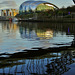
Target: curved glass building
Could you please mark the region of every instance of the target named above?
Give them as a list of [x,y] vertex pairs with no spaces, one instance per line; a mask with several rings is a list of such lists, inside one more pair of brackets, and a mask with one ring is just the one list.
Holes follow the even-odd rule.
[[26,1],[22,3],[19,8],[19,13],[21,14],[25,13],[24,14],[26,13],[37,12],[50,10],[58,9],[58,7],[51,3],[44,1]]

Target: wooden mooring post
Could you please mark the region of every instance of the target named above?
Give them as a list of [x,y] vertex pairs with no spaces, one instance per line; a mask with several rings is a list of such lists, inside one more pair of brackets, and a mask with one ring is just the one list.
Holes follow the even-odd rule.
[[74,33],[74,38],[71,45],[73,47],[75,47],[75,35]]

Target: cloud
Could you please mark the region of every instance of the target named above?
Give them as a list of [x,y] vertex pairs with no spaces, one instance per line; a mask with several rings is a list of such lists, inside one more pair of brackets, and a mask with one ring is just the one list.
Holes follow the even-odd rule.
[[12,1],[7,0],[9,1],[4,1],[0,3],[0,8],[16,8],[17,6],[16,2],[11,0]]

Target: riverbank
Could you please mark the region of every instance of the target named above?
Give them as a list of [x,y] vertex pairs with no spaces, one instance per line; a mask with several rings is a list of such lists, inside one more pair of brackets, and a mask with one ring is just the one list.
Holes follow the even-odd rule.
[[75,23],[75,19],[64,19],[58,18],[60,19],[52,19],[46,20],[42,19],[44,20],[40,20],[36,19],[38,20],[32,19],[31,20],[29,19],[26,20],[22,19],[17,21],[22,22],[45,22],[58,23]]
[[[58,18],[60,19],[51,19],[47,20],[41,19],[42,20],[36,19],[24,19],[18,20],[14,20],[14,22],[44,22],[57,23],[75,23],[75,19],[64,19]],[[0,20],[1,21],[11,21],[7,19],[5,20]],[[12,19],[11,22],[13,22]]]

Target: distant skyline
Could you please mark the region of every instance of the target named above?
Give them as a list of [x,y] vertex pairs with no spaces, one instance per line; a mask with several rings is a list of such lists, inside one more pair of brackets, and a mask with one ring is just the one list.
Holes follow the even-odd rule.
[[[22,3],[28,0],[0,0],[0,9],[8,9],[6,8],[10,9],[8,8],[14,8],[19,9],[19,7],[21,4]],[[54,4],[60,8],[65,7],[71,6],[74,5],[73,0],[44,0],[42,1],[46,1]],[[30,1],[31,1],[32,0],[30,0]],[[40,0],[37,0],[38,1]],[[36,1],[36,0],[35,0],[35,1]]]

